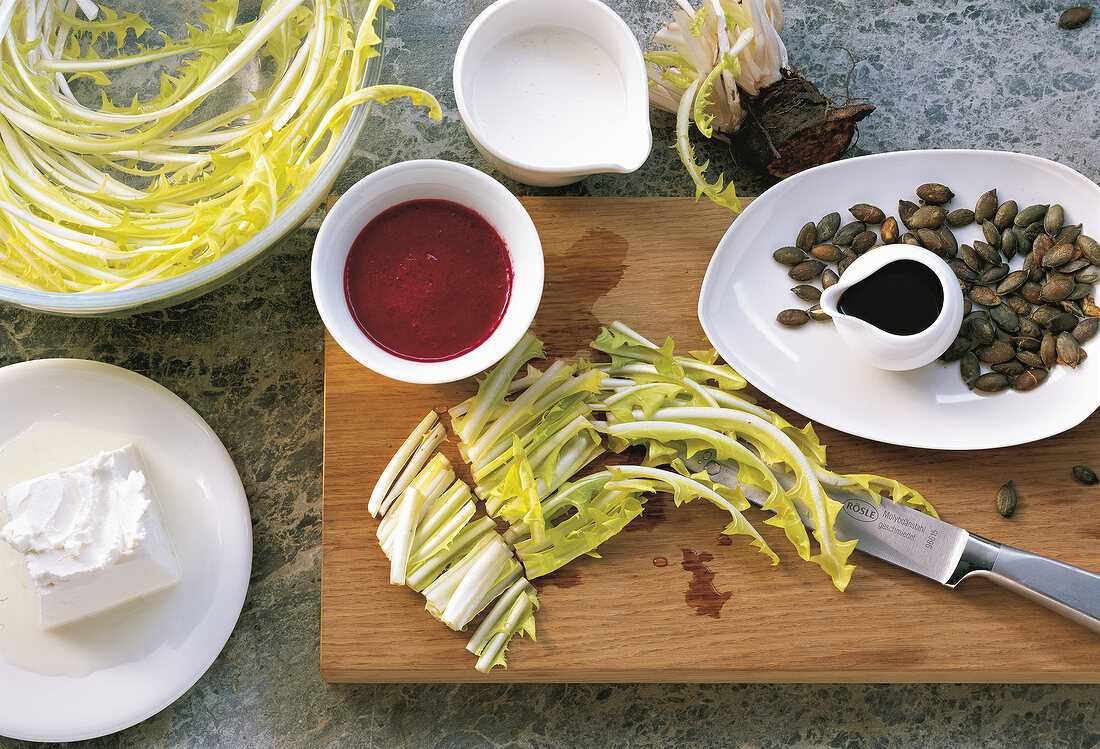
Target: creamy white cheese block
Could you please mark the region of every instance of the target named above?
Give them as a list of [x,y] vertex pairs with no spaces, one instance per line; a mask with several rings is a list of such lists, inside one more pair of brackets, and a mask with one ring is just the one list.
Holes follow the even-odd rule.
[[182,574],[137,448],[130,445],[49,474],[30,479],[0,493],[0,538],[21,555],[27,587],[34,600],[41,626],[48,629],[81,619],[177,584]]

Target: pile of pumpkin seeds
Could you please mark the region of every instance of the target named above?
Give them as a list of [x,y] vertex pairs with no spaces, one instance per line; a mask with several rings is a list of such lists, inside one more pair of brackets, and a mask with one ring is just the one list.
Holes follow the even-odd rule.
[[[792,327],[829,319],[817,303],[823,289],[833,285],[856,258],[880,246],[899,242],[925,248],[943,258],[956,274],[964,295],[964,319],[957,338],[940,358],[944,363],[957,361],[966,387],[991,394],[1012,388],[1023,392],[1039,386],[1058,363],[1074,368],[1088,356],[1080,346],[1100,332],[1100,311],[1092,291],[1100,276],[1100,243],[1082,232],[1082,224],[1068,225],[1061,205],[1036,204],[1020,209],[1015,200],[998,202],[996,188],[982,194],[974,208],[947,208],[955,194],[943,184],[927,183],[916,189],[919,204],[902,198],[898,205],[898,216],[907,231],[900,233],[899,221],[872,204],[860,203],[848,209],[855,220],[842,226],[838,211],[803,226],[794,244],[774,251],[773,259],[789,267],[788,276],[799,284],[791,289],[797,298],[814,305],[808,309],[785,309],[776,316],[780,324]],[[952,230],[978,223],[984,239],[960,246]],[[1012,271],[1008,263],[1018,256],[1022,258],[1021,268]],[[810,282],[820,279],[820,288]]]

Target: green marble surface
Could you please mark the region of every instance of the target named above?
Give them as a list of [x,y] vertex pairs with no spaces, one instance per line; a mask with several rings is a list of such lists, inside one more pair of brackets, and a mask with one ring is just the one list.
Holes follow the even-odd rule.
[[[309,292],[309,254],[320,216],[316,216],[260,266],[233,283],[186,305],[122,320],[63,319],[7,308],[0,309],[0,365],[47,357],[89,358],[113,363],[149,376],[185,398],[219,433],[239,469],[250,499],[255,535],[254,568],[243,616],[221,657],[191,691],[162,713],[122,733],[77,746],[102,747],[626,747],[1092,747],[1100,745],[1100,687],[1033,685],[452,685],[358,686],[325,684],[319,674],[320,536],[323,331]],[[928,147],[963,147],[1014,150],[1059,160],[1096,181],[1100,176],[1100,25],[1096,19],[1075,32],[1056,28],[1061,6],[1040,0],[1011,3],[990,0],[787,0],[784,36],[793,65],[828,94],[843,94],[853,55],[850,93],[879,107],[862,125],[855,154]],[[388,28],[383,79],[424,87],[438,95],[446,115],[439,125],[402,104],[377,110],[336,188],[340,191],[374,168],[412,158],[445,158],[490,170],[461,129],[451,90],[450,67],[461,33],[487,0],[400,0]],[[545,194],[680,196],[694,192],[672,152],[672,117],[654,112],[654,149],[647,164],[635,174],[598,176]],[[672,0],[607,0],[630,24],[643,46],[672,8]],[[719,147],[708,154],[734,177],[743,194],[758,194],[766,185],[730,165]],[[540,192],[504,181],[519,193]],[[28,746],[0,738],[1,747]]]

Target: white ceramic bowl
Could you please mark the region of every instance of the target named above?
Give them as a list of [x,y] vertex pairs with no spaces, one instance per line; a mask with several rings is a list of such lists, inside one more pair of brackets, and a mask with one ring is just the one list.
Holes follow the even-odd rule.
[[[647,159],[653,142],[649,121],[648,82],[643,56],[632,31],[616,13],[598,0],[498,0],[487,7],[468,28],[458,48],[453,71],[454,92],[460,116],[473,143],[494,167],[519,182],[537,186],[558,186],[572,183],[589,174],[610,172],[627,173],[637,170]],[[507,49],[507,59],[497,59],[501,49]]]
[[[468,377],[495,365],[520,339],[531,324],[541,298],[544,270],[541,242],[531,218],[516,197],[497,181],[480,171],[464,165],[440,160],[415,160],[395,164],[368,175],[351,187],[330,210],[319,230],[312,258],[311,274],[315,301],[326,328],[349,355],[371,370],[395,380],[421,384],[451,382]],[[453,201],[478,213],[498,232],[508,250],[514,276],[509,301],[501,322],[488,339],[474,349],[451,360],[432,362],[411,361],[391,354],[371,341],[358,326],[346,301],[344,275],[346,260],[353,241],[370,221],[388,208],[420,198]]]

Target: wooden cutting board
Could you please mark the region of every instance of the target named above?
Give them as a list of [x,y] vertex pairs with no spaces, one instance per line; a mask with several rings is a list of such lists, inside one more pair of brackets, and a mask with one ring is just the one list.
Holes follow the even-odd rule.
[[[421,595],[388,583],[388,567],[365,507],[370,488],[396,448],[428,410],[456,404],[473,392],[471,383],[416,387],[381,378],[357,364],[330,338],[326,340],[321,665],[326,680],[355,682],[502,681],[711,682],[1100,682],[1100,637],[981,579],[967,581],[954,591],[861,554],[852,555],[857,568],[847,593],[839,593],[817,567],[803,562],[755,508],[748,515],[784,561],[776,568],[738,536],[729,546],[719,542],[724,514],[701,501],[676,509],[666,497],[649,500],[644,515],[599,549],[602,559],[584,557],[536,582],[542,607],[536,616],[538,641],[513,640],[507,668],[480,675],[464,646],[468,637],[450,631],[425,612]],[[606,323],[620,319],[653,340],[672,335],[681,351],[707,346],[696,316],[697,296],[707,262],[732,218],[726,210],[688,199],[528,198],[523,201],[538,227],[546,257],[546,287],[534,328],[551,358],[576,356]],[[978,534],[1093,570],[1100,570],[1100,487],[1085,487],[1072,478],[1071,466],[1084,463],[1100,469],[1100,413],[1071,431],[1035,444],[980,452],[941,452],[888,446],[819,427],[833,470],[884,474],[918,489],[937,506],[943,518]],[[1021,501],[1012,519],[1001,518],[993,504],[998,486],[1014,479]],[[763,398],[798,426],[806,420]],[[453,443],[444,450],[458,464]]]

